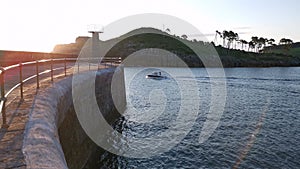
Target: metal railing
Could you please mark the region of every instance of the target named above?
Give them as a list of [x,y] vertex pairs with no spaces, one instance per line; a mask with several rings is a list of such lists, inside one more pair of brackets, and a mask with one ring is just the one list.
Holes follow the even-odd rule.
[[[64,76],[67,76],[67,69],[74,66],[68,66],[67,67],[67,62],[75,62],[79,60],[76,58],[59,58],[55,59],[46,59],[27,62],[17,64],[5,67],[0,67],[0,81],[1,95],[0,108],[0,112],[2,115],[2,124],[1,128],[7,128],[10,126],[7,124],[6,109],[6,102],[8,97],[15,89],[19,87],[20,89],[20,97],[22,101],[23,99],[23,93],[24,95],[23,87],[24,83],[25,83],[30,80],[36,78],[36,88],[39,89],[40,87],[40,76],[47,73],[50,73],[51,80],[53,83],[54,78],[54,74],[53,72],[57,70],[63,70],[64,72]],[[115,57],[113,58],[106,58],[101,61],[101,63],[100,64],[99,59],[92,58],[88,58],[80,59],[75,66],[77,66],[77,72],[81,71],[80,70],[80,65],[83,63],[88,64],[88,70],[91,70],[91,66],[95,66],[95,63],[99,71],[101,64],[105,68],[117,65],[122,61],[119,57]],[[8,70],[15,69],[19,67],[19,83],[18,83],[11,88],[6,92],[5,91],[5,74]],[[36,65],[35,72],[34,74],[24,79],[23,78],[23,68],[24,66],[28,66],[31,65]],[[39,72],[40,64],[43,63],[50,63],[50,69]],[[63,67],[54,68],[54,63],[63,63]]]

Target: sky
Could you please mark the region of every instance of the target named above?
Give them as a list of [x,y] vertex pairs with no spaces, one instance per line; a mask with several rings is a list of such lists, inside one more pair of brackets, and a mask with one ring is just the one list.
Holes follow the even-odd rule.
[[[43,52],[51,52],[56,44],[64,44],[74,42],[77,36],[90,36],[88,32],[88,25],[95,24],[105,26],[122,18],[133,15],[147,13],[156,13],[165,14],[177,17],[192,24],[201,32],[208,35],[216,33],[214,31],[232,30],[240,34],[240,39],[250,40],[251,36],[256,36],[268,38],[274,38],[277,42],[282,38],[290,38],[295,42],[300,40],[300,23],[298,18],[300,15],[300,0],[294,0],[226,0],[147,0],[89,0],[1,0],[0,5],[0,50],[32,51]],[[172,25],[156,26],[159,29],[165,28]],[[206,36],[209,41],[213,40],[215,36]],[[180,36],[183,32],[171,32]]]

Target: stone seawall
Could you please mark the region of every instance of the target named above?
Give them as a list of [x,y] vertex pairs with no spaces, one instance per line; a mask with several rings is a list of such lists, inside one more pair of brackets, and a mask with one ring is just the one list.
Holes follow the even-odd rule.
[[[61,169],[66,168],[83,168],[86,164],[91,154],[97,149],[97,145],[94,144],[86,134],[82,128],[77,118],[74,108],[72,97],[72,77],[69,77],[56,83],[52,86],[43,91],[39,91],[38,95],[36,96],[34,104],[30,113],[28,123],[26,124],[25,135],[23,143],[23,151],[25,158],[27,168],[57,168]],[[121,94],[116,104],[122,104],[125,109],[126,102],[125,87],[123,70],[111,68],[109,69],[102,69],[97,74],[95,90],[97,97],[97,102],[99,107],[108,121],[112,121],[119,115],[116,112],[116,108],[112,100],[111,91],[111,85],[112,77],[115,73],[121,75],[121,84],[118,89]],[[95,80],[93,74],[94,72],[81,73],[82,79],[81,84],[75,84],[78,85],[83,85],[88,80]]]

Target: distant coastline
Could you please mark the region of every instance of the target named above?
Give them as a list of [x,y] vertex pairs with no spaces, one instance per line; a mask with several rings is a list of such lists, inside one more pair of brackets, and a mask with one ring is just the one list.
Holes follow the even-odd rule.
[[[180,37],[166,33],[156,29],[150,28],[141,28],[127,33],[121,36],[126,38],[115,45],[107,54],[107,57],[113,57],[118,56],[124,58],[136,51],[147,48],[160,48],[172,52],[178,56],[190,67],[205,67],[201,61],[189,47],[182,45],[181,41],[185,41],[194,46],[205,49],[209,46],[215,49],[221,60],[224,67],[291,67],[300,66],[300,46],[299,42],[291,46],[292,47],[291,54],[281,46],[266,48],[265,52],[261,53],[250,52],[236,49],[228,49],[221,46],[216,46],[212,43],[199,41],[190,41],[183,39],[178,40]],[[65,44],[60,44],[55,46],[53,52],[49,53],[33,52],[5,51],[0,49],[1,66],[3,66],[14,63],[15,64],[21,61],[27,61],[39,59],[43,59],[57,57],[77,57],[85,43],[90,38],[81,36],[76,38],[75,43]],[[106,44],[111,43],[121,37],[105,41],[100,41],[100,44]],[[153,33],[140,34],[138,32],[151,32]],[[299,49],[299,55],[297,52]]]

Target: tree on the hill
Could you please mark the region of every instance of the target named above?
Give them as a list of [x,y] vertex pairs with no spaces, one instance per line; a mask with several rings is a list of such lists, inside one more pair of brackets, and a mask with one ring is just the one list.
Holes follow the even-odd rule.
[[237,41],[239,37],[238,34],[232,31],[229,31],[227,35],[227,46],[228,50],[232,45],[232,48],[234,48],[233,45],[233,43]]
[[225,43],[227,38],[229,37],[229,32],[225,30],[222,32],[223,43],[223,47],[225,47]]
[[294,42],[290,39],[282,38],[279,42],[280,46],[282,44],[291,44]]
[[273,46],[275,42],[276,41],[272,38],[267,41],[270,46]]
[[248,44],[248,51],[250,51],[250,47],[252,50],[255,49],[255,43],[252,41],[251,40]]
[[235,44],[235,48],[236,50],[236,45],[239,40],[239,36],[238,33],[234,33],[234,38]]
[[216,29],[215,40],[214,38],[214,42],[217,46],[218,38],[218,37],[222,38],[222,33],[217,30]]
[[[251,46],[253,44],[254,46],[254,50],[257,51],[255,50],[258,43],[258,39],[260,39],[256,36],[253,37],[251,37],[251,43],[252,41]],[[251,47],[251,48],[252,48],[253,47]]]
[[292,44],[294,42],[290,39],[286,39],[286,43],[288,44]]
[[238,41],[241,43],[242,47],[241,46],[242,50],[244,50],[244,45],[246,49],[246,45],[249,43],[245,40],[242,39]]
[[258,47],[258,50],[260,50],[264,48],[266,44],[267,40],[266,38],[260,37],[258,40],[258,45],[257,43]]
[[280,45],[285,45],[285,49],[286,53],[287,54],[289,50],[290,49],[292,44],[293,44],[293,41],[290,39],[282,38],[279,42]]
[[181,36],[183,39],[187,39],[188,37],[188,36],[184,34]]

